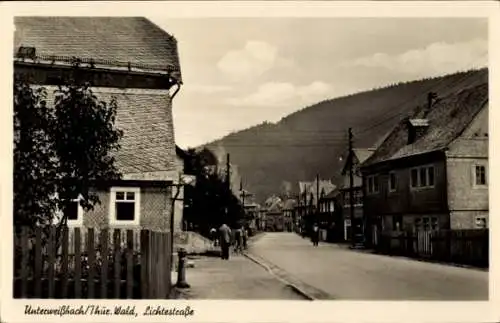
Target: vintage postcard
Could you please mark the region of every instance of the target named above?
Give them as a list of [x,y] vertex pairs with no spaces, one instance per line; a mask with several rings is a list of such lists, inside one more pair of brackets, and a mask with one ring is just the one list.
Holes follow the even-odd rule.
[[2,212],[1,322],[8,322],[384,322],[496,322],[500,317],[496,286],[499,220],[494,216],[497,179],[495,145],[499,139],[493,126],[499,106],[500,7],[497,2],[390,2],[184,1],[180,2],[14,2],[1,4],[2,45]]

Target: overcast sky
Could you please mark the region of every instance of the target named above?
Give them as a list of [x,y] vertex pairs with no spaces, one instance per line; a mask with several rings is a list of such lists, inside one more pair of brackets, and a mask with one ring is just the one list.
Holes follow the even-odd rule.
[[150,17],[152,21],[177,38],[184,85],[174,100],[174,118],[177,143],[184,148],[196,146],[221,137],[233,131],[240,130],[265,121],[275,122],[287,115],[315,102],[396,82],[446,74],[475,67],[487,66],[487,23],[486,19],[460,18],[434,19],[424,18],[210,18],[170,19]]

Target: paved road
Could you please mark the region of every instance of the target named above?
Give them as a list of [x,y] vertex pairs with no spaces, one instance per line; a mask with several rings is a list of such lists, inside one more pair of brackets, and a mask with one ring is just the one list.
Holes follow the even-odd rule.
[[[195,268],[186,268],[186,280],[191,285],[190,289],[184,290],[177,297],[183,299],[212,299],[251,300],[304,300],[305,298],[277,279],[270,273],[260,266],[242,255],[232,255],[228,261],[215,257],[201,257],[194,260]],[[175,272],[172,276],[172,282],[177,281]]]
[[331,244],[321,244],[315,248],[310,241],[292,233],[266,233],[251,246],[250,252],[283,269],[293,277],[303,282],[329,294],[335,299],[360,300],[488,300],[488,272],[484,271],[423,262],[402,258],[371,254],[347,249],[343,246]]

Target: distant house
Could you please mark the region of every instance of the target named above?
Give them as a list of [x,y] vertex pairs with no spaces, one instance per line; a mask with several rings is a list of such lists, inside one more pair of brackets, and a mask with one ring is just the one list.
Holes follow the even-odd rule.
[[364,182],[364,210],[371,235],[381,230],[425,230],[485,228],[488,223],[488,84],[486,79],[482,85],[467,88],[437,100],[430,95],[427,104],[416,109],[413,115],[399,123],[382,144],[362,166]]
[[284,231],[284,220],[283,205],[283,201],[278,196],[272,196],[266,200],[265,205],[266,209],[265,220],[265,231]]
[[319,202],[320,208],[320,215],[319,213],[320,221],[326,229],[327,233],[326,240],[333,242],[337,242],[345,240],[344,235],[344,220],[342,214],[342,201],[340,189],[336,188],[325,196],[321,197]]
[[284,203],[283,207],[284,223],[285,230],[290,232],[294,230],[293,229],[295,225],[295,208],[297,204],[297,200],[290,198],[288,198]]
[[[333,191],[336,187],[331,180],[315,180],[311,182],[299,182],[299,194],[298,203],[296,207],[296,211],[303,230],[307,230],[313,223],[319,221],[319,202],[321,198],[326,196]],[[324,223],[324,229],[326,229],[326,223]]]
[[66,208],[69,226],[92,228],[142,228],[163,231],[169,230],[172,195],[172,185],[178,177],[179,170],[176,163],[172,109],[172,101],[182,82],[175,38],[145,18],[127,17],[15,17],[14,74],[33,85],[46,87],[49,103],[54,101],[54,91],[64,80],[72,77],[71,64],[78,63],[81,80],[88,81],[98,99],[108,102],[114,97],[118,103],[116,126],[124,132],[120,149],[115,155],[116,165],[123,176],[121,180],[104,183],[94,188],[101,201],[92,211],[84,212],[76,198],[72,207]]
[[[347,241],[351,239],[351,227],[352,229],[351,221],[354,221],[354,224],[363,227],[363,185],[362,174],[359,166],[368,159],[372,155],[375,150],[374,148],[361,148],[359,149],[353,149],[352,152],[353,156],[348,156],[347,157],[341,173],[343,180],[342,186],[340,190],[343,212],[344,240]],[[350,173],[349,162],[352,157],[352,163],[353,181],[352,185],[353,201],[353,219],[351,219]]]

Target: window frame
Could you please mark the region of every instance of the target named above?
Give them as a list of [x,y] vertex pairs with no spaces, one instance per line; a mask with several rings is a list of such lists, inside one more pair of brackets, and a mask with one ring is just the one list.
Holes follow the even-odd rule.
[[[366,178],[366,190],[367,194],[371,195],[373,194],[377,194],[380,192],[380,188],[379,175],[377,174],[373,175],[368,175]],[[371,186],[370,183],[370,179],[371,181]],[[377,185],[374,184],[377,183]],[[376,190],[375,188],[376,186]]]
[[[421,165],[423,166],[414,167],[410,168],[410,189],[413,190],[431,189],[435,187],[435,180],[436,182],[435,173],[435,165]],[[425,181],[425,186],[422,186],[421,180],[422,176],[422,173],[424,173]],[[417,175],[416,177],[417,183],[414,182],[413,173],[415,170]],[[432,169],[432,184],[430,184],[430,169]]]
[[[392,193],[397,191],[397,178],[396,173],[395,171],[391,171],[390,173],[389,171],[388,182],[388,191]],[[392,186],[392,178],[394,178],[394,186]]]
[[[473,187],[476,188],[487,188],[488,186],[488,172],[487,165],[478,163],[476,163],[472,166],[473,182]],[[484,184],[479,184],[477,183],[478,179],[477,175],[477,171],[480,167],[484,169],[484,180],[485,180]]]
[[[67,219],[67,225],[71,227],[72,226],[82,226],[83,224],[83,216],[84,212],[83,208],[80,203],[80,202],[82,198],[81,196],[78,196],[78,198],[70,200],[72,201],[70,202],[76,202],[77,204],[77,219],[73,220]],[[60,211],[63,212],[65,211]]]
[[[119,226],[124,225],[132,225],[136,226],[140,225],[141,213],[141,189],[138,187],[112,187],[110,190],[109,218],[110,225],[117,225]],[[123,193],[134,193],[134,198],[133,202],[129,200],[128,202],[125,195],[125,200],[118,200],[118,203],[134,203],[134,220],[118,220],[116,217],[116,205],[117,201],[116,197],[117,193]]]
[[432,216],[425,216],[417,217],[415,218],[413,224],[415,232],[416,231],[438,231],[440,228],[439,224],[440,222],[438,216],[434,216],[430,215]]
[[[74,199],[71,199],[71,202],[77,202],[77,219],[73,220],[67,219],[66,223],[68,227],[76,227],[83,226],[83,220],[84,210],[80,203],[82,196],[78,194],[78,197]],[[54,220],[55,222],[53,223],[60,223],[62,220],[64,216],[64,210],[57,208],[55,214],[56,215]],[[55,197],[57,197],[59,193],[55,192]]]

